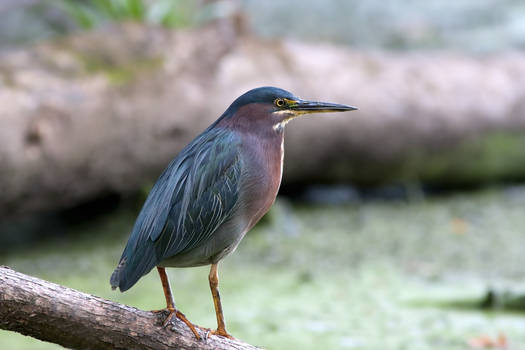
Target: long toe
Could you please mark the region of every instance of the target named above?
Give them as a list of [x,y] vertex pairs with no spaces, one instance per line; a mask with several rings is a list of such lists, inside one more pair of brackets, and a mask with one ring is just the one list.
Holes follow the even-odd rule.
[[176,316],[176,312],[178,312],[174,309],[164,309],[168,311],[169,311],[169,315],[167,317],[164,321],[162,325],[164,327],[165,327],[170,323],[174,316]]
[[158,310],[154,310],[151,312],[158,313],[159,313],[167,311],[170,313],[167,317],[163,322],[162,327],[166,327],[172,321],[173,317],[175,317],[179,319],[185,323],[190,329],[196,338],[198,340],[202,339],[201,338],[195,326],[188,320],[184,314],[179,311],[175,309],[169,308],[165,308],[167,309]]
[[209,332],[211,333],[209,334],[225,337],[229,339],[235,340],[237,338],[235,338],[228,333],[227,332],[225,329],[218,329],[214,331]]
[[152,310],[149,312],[156,313],[163,313],[170,310],[166,309],[168,308],[163,308],[165,309]]
[[175,316],[186,324],[190,329],[196,338],[198,340],[202,339],[201,338],[195,326],[187,319],[185,315],[177,310],[176,309],[174,313],[175,315]]

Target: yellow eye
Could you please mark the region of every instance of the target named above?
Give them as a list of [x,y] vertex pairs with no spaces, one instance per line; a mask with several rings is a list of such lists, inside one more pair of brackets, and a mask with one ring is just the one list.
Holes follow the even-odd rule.
[[277,107],[283,107],[285,106],[285,102],[284,99],[278,98],[274,101],[274,102]]

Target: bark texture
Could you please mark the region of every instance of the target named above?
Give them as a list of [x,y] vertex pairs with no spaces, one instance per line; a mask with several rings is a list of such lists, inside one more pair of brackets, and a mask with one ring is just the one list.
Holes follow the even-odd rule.
[[361,53],[341,47],[285,41],[265,41],[240,33],[231,21],[222,21],[206,27],[187,31],[172,31],[135,25],[124,25],[44,43],[28,49],[3,53],[0,62],[0,215],[68,207],[105,193],[126,193],[152,182],[182,147],[219,116],[238,95],[254,87],[271,84],[287,89],[302,97],[356,105],[361,111],[345,114],[313,116],[292,122],[287,126],[284,185],[324,182],[349,182],[366,185],[392,181],[414,180],[429,183],[478,183],[491,180],[525,178],[525,162],[519,149],[525,147],[525,55],[518,53],[486,57],[477,57],[435,52],[423,54]]
[[[58,344],[70,349],[123,349],[166,350],[171,349],[190,350],[220,349],[227,350],[252,350],[261,349],[245,343],[216,336],[211,336],[205,340],[196,340],[193,334],[182,321],[175,319],[173,326],[162,328],[162,322],[166,315],[136,309],[16,272],[7,267],[0,267],[0,328],[21,333],[42,340]],[[201,337],[205,335],[204,331],[200,330]]]

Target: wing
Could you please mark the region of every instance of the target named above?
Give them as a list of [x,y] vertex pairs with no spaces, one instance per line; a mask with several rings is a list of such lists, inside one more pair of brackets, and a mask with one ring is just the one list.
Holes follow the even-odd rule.
[[152,189],[137,219],[118,266],[110,279],[113,288],[119,286],[121,291],[127,290],[142,276],[147,273],[162,260],[190,250],[207,240],[223,222],[229,219],[238,201],[238,192],[241,170],[241,161],[239,151],[240,140],[235,134],[227,130],[215,128],[209,129],[198,137],[182,150],[176,158],[169,164]]

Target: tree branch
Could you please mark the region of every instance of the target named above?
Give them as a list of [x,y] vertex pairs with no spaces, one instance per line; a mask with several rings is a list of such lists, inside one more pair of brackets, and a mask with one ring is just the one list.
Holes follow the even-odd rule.
[[[74,349],[177,349],[181,350],[192,349],[256,350],[257,348],[245,343],[212,335],[205,340],[198,341],[184,323],[176,318],[168,328],[163,328],[161,324],[166,315],[141,310],[120,304],[16,272],[8,267],[2,266],[0,270],[0,329],[9,330]],[[203,340],[206,333],[200,329]]]

